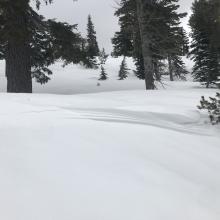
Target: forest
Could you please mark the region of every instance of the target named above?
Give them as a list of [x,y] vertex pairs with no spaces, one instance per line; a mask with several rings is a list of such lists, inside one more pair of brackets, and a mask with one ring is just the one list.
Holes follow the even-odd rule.
[[7,220],[135,220],[220,220],[220,215],[220,144],[220,0],[50,0],[0,0],[0,219]]

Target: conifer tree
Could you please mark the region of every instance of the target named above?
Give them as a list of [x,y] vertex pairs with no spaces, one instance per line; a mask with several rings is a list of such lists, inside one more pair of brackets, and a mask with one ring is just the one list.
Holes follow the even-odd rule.
[[[46,20],[35,11],[32,8],[29,0],[11,0],[5,1],[1,0],[0,3],[0,54],[1,54],[0,58],[6,60],[7,91],[10,92],[19,92],[28,93],[32,92],[32,77],[36,78],[38,82],[43,83],[48,81],[49,77],[52,73],[47,67],[55,61],[55,60],[60,58],[68,61],[79,62],[81,58],[80,52],[76,57],[75,54],[76,50],[81,52],[80,44],[81,36],[73,32],[74,26],[71,26],[65,23],[60,23],[50,20]],[[62,29],[63,37],[60,36],[57,31],[57,27]],[[35,0],[38,9],[39,9],[41,1]],[[51,0],[44,0],[45,3],[51,3]],[[68,37],[68,42],[64,40]]]
[[191,51],[192,58],[195,63],[193,70],[193,75],[195,80],[205,84],[208,88],[211,84],[215,84],[215,83],[220,75],[220,43],[219,36],[217,36],[220,32],[220,18],[219,20],[220,2],[217,0],[208,0],[210,1],[202,0],[198,0],[193,3],[192,9],[193,13],[190,19],[190,25],[192,29],[192,36],[193,42],[191,45],[192,50]]
[[107,74],[106,71],[103,65],[101,65],[101,71],[99,80],[103,80],[101,81],[107,80],[108,76],[107,78]]
[[107,54],[106,53],[104,48],[103,47],[102,51],[100,51],[98,59],[99,59],[99,63],[100,65],[104,65],[105,64],[107,60],[109,55]]
[[96,57],[98,57],[100,52],[97,40],[96,33],[94,25],[92,21],[91,15],[88,16],[87,33],[87,37],[86,54],[86,59],[84,63],[87,68],[97,68],[97,62]]
[[133,0],[121,0],[115,13],[115,14],[119,19],[119,21],[120,31],[115,33],[115,35],[113,39],[112,38],[113,50],[113,56],[117,56],[116,57],[120,56],[133,57],[136,66],[136,70],[134,72],[136,76],[140,79],[145,79],[143,57],[141,47],[141,43],[139,26],[137,18],[136,6],[136,2]]
[[[187,39],[182,27],[180,25],[180,19],[187,15],[184,13],[178,13],[177,9],[179,8],[178,1],[174,0],[165,0],[163,1],[145,1],[144,4],[141,0],[138,5],[142,3],[142,7],[139,6],[139,23],[142,22],[143,29],[141,32],[142,37],[142,49],[149,50],[146,53],[146,57],[149,67],[153,69],[148,73],[152,81],[152,73],[154,78],[160,78],[160,73],[159,75],[158,68],[161,64],[161,60],[168,59],[170,76],[172,81],[174,76],[173,70],[179,69],[180,65],[182,65],[180,69],[184,69],[184,64],[181,59],[181,56],[185,55],[184,52],[186,53],[185,48],[187,43]],[[176,67],[173,65],[177,65],[176,60],[181,60]],[[153,65],[150,67],[150,59]],[[142,18],[141,16],[141,12],[142,10]],[[146,45],[143,45],[144,41]],[[183,71],[185,74],[185,70]]]
[[200,106],[197,107],[201,110],[204,109],[204,110],[208,110],[209,115],[211,123],[214,125],[220,123],[220,93],[217,93],[215,98],[214,96],[214,98],[210,97],[209,100],[206,100],[204,96],[202,98],[200,102]]
[[[145,79],[146,89],[155,89],[154,80],[160,80],[161,72],[163,64],[163,60],[170,58],[173,70],[178,70],[178,75],[181,71],[185,73],[184,64],[181,59],[183,43],[183,38],[185,41],[185,36],[181,35],[183,29],[179,26],[180,22],[180,18],[184,17],[186,14],[177,12],[179,5],[177,4],[178,0],[163,0],[165,1],[148,0],[144,1],[140,0],[121,0],[119,7],[115,14],[115,15],[119,17],[119,22],[121,29],[116,34],[112,41],[114,45],[114,54],[127,56],[131,56],[134,58],[137,69],[134,73],[141,79]],[[177,64],[177,60],[182,61]]]
[[124,57],[120,66],[119,74],[118,77],[119,75],[119,80],[123,80],[128,77],[129,71],[128,73],[129,69],[127,68],[126,57]]
[[99,54],[99,58],[98,56],[99,61],[99,65],[101,66],[100,70],[101,69],[100,77],[99,80],[106,80],[108,78],[107,75],[104,65],[105,65],[108,58],[108,55],[106,53],[104,47],[100,53]]
[[120,31],[116,32],[115,35],[112,40],[113,48],[113,55],[116,56],[125,56],[129,57],[133,55],[133,45],[134,25],[134,19],[136,19],[135,13],[136,15],[135,1],[131,0],[121,0],[115,13],[115,14],[119,19],[119,21]]

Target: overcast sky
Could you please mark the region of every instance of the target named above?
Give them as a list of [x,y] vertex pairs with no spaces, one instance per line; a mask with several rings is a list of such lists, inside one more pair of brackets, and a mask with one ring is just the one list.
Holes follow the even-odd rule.
[[[88,14],[91,14],[93,21],[95,25],[98,39],[100,47],[105,47],[108,52],[112,51],[111,50],[111,39],[114,34],[114,32],[118,30],[118,20],[114,15],[115,7],[117,7],[117,2],[121,0],[78,0],[76,3],[72,0],[54,0],[54,4],[47,6],[43,6],[41,9],[41,14],[42,14],[49,18],[56,18],[62,21],[66,21],[71,24],[77,23],[79,31],[85,36],[86,31],[86,27]],[[191,3],[192,5],[193,0],[180,0],[181,8],[181,12],[186,12],[190,13]],[[183,21],[185,28],[187,25],[187,18]]]

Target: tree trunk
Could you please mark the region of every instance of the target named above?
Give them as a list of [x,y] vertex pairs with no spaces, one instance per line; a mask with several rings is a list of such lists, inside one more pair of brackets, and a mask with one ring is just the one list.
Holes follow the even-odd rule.
[[[155,89],[154,80],[154,75],[152,57],[152,53],[150,47],[150,39],[148,34],[146,30],[145,20],[144,17],[145,17],[144,12],[144,1],[142,0],[136,0],[137,8],[137,13],[140,31],[141,41],[142,47],[142,51],[144,62],[145,74],[145,78],[146,90],[150,90]],[[148,1],[150,0],[146,0]]]
[[12,93],[32,93],[32,85],[31,70],[30,57],[29,46],[24,44],[18,43],[19,44],[15,43],[10,42],[8,44],[6,62],[6,67],[7,87],[7,92]]
[[172,61],[170,57],[171,56],[168,56],[168,60],[169,70],[170,81],[174,81],[173,72]]
[[14,93],[31,93],[32,91],[31,63],[30,44],[30,31],[28,25],[29,25],[26,12],[29,7],[29,1],[25,0],[21,1],[17,0],[10,3],[10,7],[7,12],[8,28],[8,36],[6,52],[6,66],[7,88],[7,92]]

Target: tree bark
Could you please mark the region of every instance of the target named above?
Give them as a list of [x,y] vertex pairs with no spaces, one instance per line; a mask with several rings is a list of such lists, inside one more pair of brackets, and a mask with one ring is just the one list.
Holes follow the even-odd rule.
[[149,1],[150,3],[150,0],[144,0],[146,1],[140,0],[136,0],[137,10],[138,21],[140,30],[141,42],[142,46],[142,50],[144,61],[145,74],[145,78],[146,90],[151,90],[155,89],[154,80],[154,75],[152,58],[152,54],[150,46],[150,39],[146,29],[145,18],[144,6],[144,2]]
[[29,30],[26,11],[28,10],[29,4],[27,0],[20,2],[18,0],[12,2],[7,12],[8,28],[8,37],[6,51],[6,68],[7,88],[7,92],[12,93],[31,93],[32,91],[31,63],[30,44],[30,32]]
[[12,93],[32,93],[32,83],[31,70],[29,46],[28,45],[17,43],[11,42],[9,43],[8,44],[6,62],[6,67],[7,87],[7,92]]

